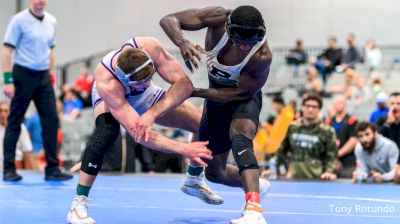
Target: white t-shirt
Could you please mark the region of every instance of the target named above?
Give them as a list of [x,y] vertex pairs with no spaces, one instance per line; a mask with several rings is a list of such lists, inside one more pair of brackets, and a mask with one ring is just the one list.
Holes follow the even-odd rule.
[[[27,129],[23,123],[21,126],[21,131],[16,147],[16,160],[19,160],[17,161],[23,160],[23,153],[26,152],[31,152],[32,150],[32,144],[29,133]],[[3,156],[4,151],[3,146],[5,131],[5,127],[1,125],[0,126],[0,167],[2,170],[3,166]]]

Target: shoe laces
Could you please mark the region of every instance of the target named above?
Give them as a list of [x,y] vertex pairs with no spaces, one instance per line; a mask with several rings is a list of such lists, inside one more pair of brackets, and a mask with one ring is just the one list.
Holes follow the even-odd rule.
[[80,218],[84,218],[88,217],[88,213],[87,208],[88,210],[88,205],[87,205],[89,200],[88,200],[86,196],[77,196],[74,200],[75,203],[74,204],[73,208],[79,217]]
[[204,173],[203,173],[198,176],[195,176],[188,174],[188,184],[192,186],[197,186],[202,189],[207,193],[209,194],[213,194],[212,190],[211,190],[205,182],[205,177]]

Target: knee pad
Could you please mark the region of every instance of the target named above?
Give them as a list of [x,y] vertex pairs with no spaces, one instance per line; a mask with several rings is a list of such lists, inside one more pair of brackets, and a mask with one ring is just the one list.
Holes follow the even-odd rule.
[[103,161],[104,155],[111,147],[118,137],[120,133],[120,125],[118,121],[109,113],[105,113],[100,115],[96,119],[96,126],[94,131],[89,140],[85,149],[83,159],[82,158],[81,170],[86,173],[92,175],[97,175],[100,170]]
[[240,174],[243,170],[248,169],[259,169],[258,163],[253,150],[253,145],[252,140],[241,134],[237,134],[232,137],[232,152],[238,167]]

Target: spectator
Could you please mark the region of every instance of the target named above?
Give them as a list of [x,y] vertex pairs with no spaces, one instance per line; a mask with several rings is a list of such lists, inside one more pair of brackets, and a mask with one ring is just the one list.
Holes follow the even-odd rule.
[[334,94],[336,93],[344,95],[347,99],[351,99],[355,101],[355,105],[357,106],[368,99],[370,94],[369,95],[369,91],[368,87],[366,87],[364,78],[359,76],[356,74],[354,69],[349,68],[344,71],[345,79],[342,83],[335,86],[330,87],[328,90],[329,93]]
[[337,46],[337,41],[336,37],[330,37],[329,40],[329,45],[327,49],[321,54],[317,57],[318,61],[312,60],[311,61],[315,66],[319,72],[322,76],[322,81],[323,79],[324,87],[326,85],[328,76],[334,71],[336,66],[340,65],[342,61],[342,49]]
[[[30,139],[29,134],[25,126],[26,125],[21,124],[21,133],[18,140],[16,147],[15,164],[18,169],[31,169],[35,168],[35,164],[33,163],[32,156],[32,144]],[[1,165],[0,163],[0,168],[2,168],[3,156],[3,146],[5,130],[7,126],[7,119],[10,113],[10,108],[7,102],[1,102],[0,105],[0,159]]]
[[376,96],[375,103],[376,101],[377,108],[371,113],[369,121],[372,123],[375,123],[379,118],[387,115],[389,111],[388,104],[387,106],[388,101],[388,97],[386,93],[385,92],[381,92]]
[[371,77],[371,88],[375,98],[377,95],[383,92],[385,92],[385,89],[381,79],[378,74],[373,74]]
[[374,40],[368,40],[364,48],[364,62],[370,72],[374,71],[381,63],[382,59],[382,55],[381,51],[377,46]]
[[286,60],[287,64],[292,65],[298,65],[305,64],[308,56],[303,47],[303,43],[301,39],[297,39],[299,40],[296,40],[296,44],[295,48],[291,49],[286,56]]
[[286,61],[288,65],[293,65],[293,72],[295,77],[298,77],[299,66],[306,63],[308,56],[303,47],[303,43],[301,39],[297,39],[299,40],[296,40],[296,44],[295,48],[291,49],[286,56]]
[[355,42],[355,35],[352,33],[350,33],[347,37],[348,48],[347,49],[343,56],[343,61],[342,66],[341,66],[343,70],[349,68],[355,69],[357,64],[361,61],[361,56],[360,52],[357,48]]
[[322,95],[323,88],[323,84],[322,83],[318,78],[318,72],[314,67],[310,67],[306,69],[306,71],[307,79],[305,85],[304,83],[304,87],[299,90],[299,95],[302,96],[307,93],[314,92],[315,92]]
[[[31,100],[34,101],[40,116],[43,128],[43,138],[46,155],[47,164],[45,175],[45,180],[64,180],[71,179],[72,175],[66,174],[60,171],[58,167],[58,162],[56,144],[58,120],[55,105],[55,96],[51,81],[51,76],[54,65],[54,54],[56,25],[57,23],[55,17],[45,11],[47,1],[35,1],[31,0],[29,8],[13,16],[8,26],[4,41],[2,62],[5,82],[4,89],[5,94],[12,99],[10,113],[4,139],[4,162],[3,181],[18,181],[23,178],[16,171],[14,162],[16,146],[21,130],[21,124],[24,118],[25,113]],[[17,85],[13,85],[14,81]]]
[[270,134],[268,137],[265,147],[265,151],[270,154],[275,154],[279,148],[282,142],[286,135],[288,129],[293,120],[295,115],[292,106],[286,106],[284,101],[281,97],[277,97],[273,99],[272,107],[276,112],[276,116],[272,125]]
[[400,92],[394,92],[390,94],[389,99],[389,111],[387,115],[382,117],[378,119],[377,123],[382,128],[378,131],[384,136],[390,139],[396,143],[399,148],[400,146]]
[[378,133],[374,125],[366,122],[361,122],[357,127],[357,134],[359,142],[357,144],[355,151],[358,166],[353,175],[353,182],[376,182],[393,181],[395,176],[396,165],[399,155],[399,150],[397,146],[394,142]]
[[319,114],[322,107],[322,98],[317,94],[310,93],[305,96],[302,103],[303,118],[299,121],[291,124],[278,152],[277,160],[278,164],[283,164],[287,162],[286,160],[289,153],[291,154],[291,158],[289,160],[289,171],[287,177],[297,179],[312,179],[335,180],[336,178],[334,171],[337,159],[336,137],[333,128],[320,121]]
[[92,74],[90,74],[89,70],[86,66],[82,68],[80,76],[76,78],[73,88],[74,90],[79,93],[79,94],[82,98],[85,107],[86,106],[90,106],[91,104],[91,90],[94,82],[94,78]]
[[62,116],[64,120],[72,121],[76,120],[80,115],[82,111],[83,107],[83,103],[82,102],[72,91],[73,90],[68,90],[65,94],[63,101],[63,108],[62,112],[63,116]]
[[356,145],[357,141],[355,130],[357,123],[357,118],[347,113],[347,103],[346,98],[342,95],[338,95],[334,97],[333,102],[334,116],[326,119],[326,124],[331,126],[334,128],[337,138],[336,144],[338,148],[338,156],[339,160],[336,167],[338,171],[338,176],[345,178],[351,178],[353,172],[355,168],[355,160],[354,149]]

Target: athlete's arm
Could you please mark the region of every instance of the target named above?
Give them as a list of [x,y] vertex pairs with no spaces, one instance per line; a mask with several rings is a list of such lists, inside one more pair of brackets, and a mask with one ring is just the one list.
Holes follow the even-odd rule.
[[201,89],[195,88],[193,91],[192,97],[198,97],[203,98],[217,102],[224,103],[235,101],[242,101],[249,100],[263,87],[267,80],[269,74],[270,66],[272,60],[272,56],[269,51],[269,53],[264,55],[261,60],[260,60],[252,66],[248,66],[249,68],[245,71],[240,74],[240,77],[238,87],[234,88],[219,88]]
[[158,73],[165,81],[171,84],[171,85],[167,92],[165,97],[164,97],[154,105],[138,119],[132,127],[135,132],[135,140],[140,142],[143,136],[147,142],[149,138],[152,125],[157,118],[172,110],[182,103],[191,96],[193,89],[192,83],[177,60],[173,57],[162,47],[160,42],[154,38],[137,38],[136,41],[139,46],[143,46],[143,48],[150,56],[152,58]]
[[216,6],[209,7],[198,9],[190,9],[183,11],[178,12],[165,16],[160,20],[160,24],[165,32],[175,45],[179,47],[182,55],[188,68],[193,72],[193,68],[191,66],[190,62],[198,69],[198,64],[194,57],[201,61],[201,57],[198,53],[198,51],[205,53],[205,52],[201,46],[196,44],[192,44],[185,36],[182,30],[186,30],[193,31],[202,29],[207,27],[212,29],[219,27],[224,26],[226,21],[228,17],[231,12],[231,10]]
[[[135,134],[130,128],[134,121],[139,118],[138,114],[129,104],[125,99],[124,90],[120,83],[104,68],[99,68],[96,72],[96,83],[98,92],[100,96],[104,101],[110,110],[111,113],[128,132],[134,138]],[[142,141],[138,143],[159,151],[170,153],[177,153],[194,160],[200,164],[205,165],[207,164],[201,160],[201,158],[212,159],[211,151],[206,148],[208,142],[195,142],[188,144],[180,142],[170,139],[155,131],[151,131],[149,141],[146,142]],[[103,70],[103,72],[99,72],[99,70]]]

